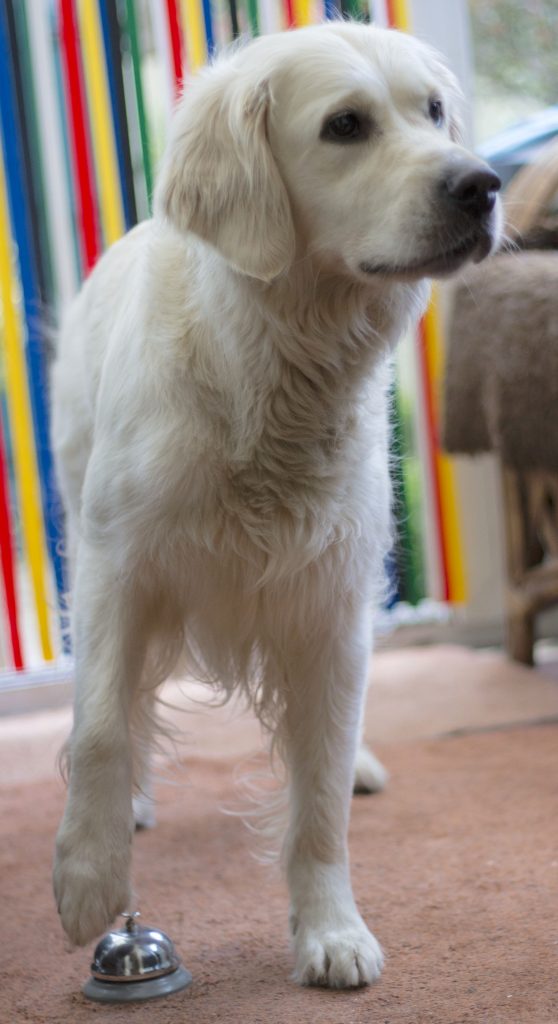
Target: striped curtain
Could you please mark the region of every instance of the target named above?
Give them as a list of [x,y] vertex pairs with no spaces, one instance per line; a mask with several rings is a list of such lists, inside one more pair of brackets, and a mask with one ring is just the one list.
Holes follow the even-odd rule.
[[[184,74],[194,72],[236,36],[282,30],[344,15],[410,30],[410,13],[404,0],[322,0],[2,0],[0,7],[0,391],[0,670],[32,669],[68,655],[63,517],[56,489],[49,438],[48,371],[56,313],[71,299],[106,247],[150,213],[154,173]],[[467,599],[453,466],[439,450],[437,399],[443,349],[437,305],[434,301],[416,337],[405,342],[394,402],[395,487],[399,538],[390,565],[396,596],[415,603],[426,596],[450,602]]]

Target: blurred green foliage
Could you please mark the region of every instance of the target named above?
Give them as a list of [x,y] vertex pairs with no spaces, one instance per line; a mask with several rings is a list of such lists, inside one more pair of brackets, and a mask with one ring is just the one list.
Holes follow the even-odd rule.
[[520,93],[538,100],[544,105],[558,104],[558,0],[469,0],[477,72],[490,81],[500,90],[515,94]]

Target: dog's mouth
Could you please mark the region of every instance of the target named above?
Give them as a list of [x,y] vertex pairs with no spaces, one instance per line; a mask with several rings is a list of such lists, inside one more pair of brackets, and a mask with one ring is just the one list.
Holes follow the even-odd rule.
[[487,256],[491,250],[493,241],[491,233],[485,230],[477,231],[467,236],[454,246],[434,254],[404,263],[396,264],[362,262],[359,266],[360,271],[368,275],[378,275],[410,279],[425,277],[444,277],[453,273],[461,267],[471,257],[476,264]]

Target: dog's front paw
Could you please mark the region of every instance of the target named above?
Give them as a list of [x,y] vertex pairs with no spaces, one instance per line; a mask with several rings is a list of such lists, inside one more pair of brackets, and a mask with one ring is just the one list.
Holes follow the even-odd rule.
[[100,842],[91,834],[85,839],[79,839],[75,832],[65,833],[62,828],[57,839],[53,876],[54,893],[63,928],[73,944],[81,946],[98,937],[111,923],[118,914],[130,907],[131,893],[129,877],[130,873],[131,847],[129,831],[121,830],[122,834],[118,838],[111,836],[111,844]]
[[295,938],[295,954],[296,958],[295,979],[303,985],[321,985],[333,988],[352,988],[372,983],[379,978],[383,965],[383,954],[377,941],[359,916],[344,924],[310,927],[298,926]]

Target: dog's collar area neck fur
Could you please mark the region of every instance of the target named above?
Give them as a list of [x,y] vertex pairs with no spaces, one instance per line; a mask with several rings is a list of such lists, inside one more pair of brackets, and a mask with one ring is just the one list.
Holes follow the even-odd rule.
[[308,261],[301,261],[268,283],[239,273],[223,261],[223,265],[232,276],[243,294],[243,300],[258,307],[264,315],[273,317],[280,312],[281,321],[301,334],[309,327],[313,332],[317,323],[325,333],[346,332],[347,319],[365,319],[370,331],[370,340],[379,343],[382,338],[385,345],[392,346],[399,336],[398,329],[394,338],[394,326],[400,324],[402,308],[409,308],[418,315],[425,308],[432,283],[425,277],[410,281],[370,277],[369,281],[353,280],[346,275],[322,272]]

